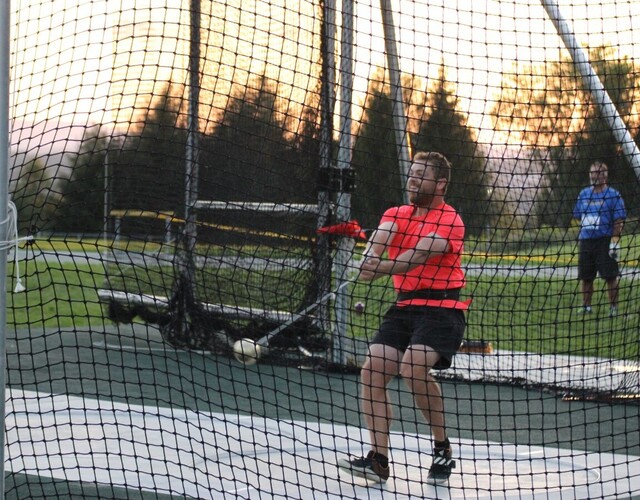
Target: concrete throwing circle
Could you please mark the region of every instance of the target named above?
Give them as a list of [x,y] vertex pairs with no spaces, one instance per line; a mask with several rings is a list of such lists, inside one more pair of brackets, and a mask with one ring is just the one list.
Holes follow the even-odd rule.
[[[54,395],[9,389],[6,423],[6,471],[65,480],[112,485],[131,489],[206,499],[364,499],[446,498],[524,500],[613,499],[640,493],[640,457],[470,440],[451,440],[458,463],[448,486],[428,486],[424,480],[431,462],[430,436],[392,433],[392,478],[384,485],[368,485],[339,470],[336,465],[338,458],[348,455],[361,455],[368,447],[368,433],[359,427],[290,420],[279,420],[220,413],[196,412],[184,409],[134,405],[65,395]],[[51,430],[55,429],[56,439],[52,439]]]

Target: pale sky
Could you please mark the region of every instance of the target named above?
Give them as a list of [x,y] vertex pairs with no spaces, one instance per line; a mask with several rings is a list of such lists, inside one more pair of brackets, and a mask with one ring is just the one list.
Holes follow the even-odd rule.
[[[153,81],[168,81],[173,68],[185,68],[187,59],[187,3],[180,0],[47,0],[15,0],[13,4],[11,52],[12,108],[14,118],[35,122],[55,116],[66,122],[112,121],[113,115],[104,111],[115,105],[131,110],[136,98],[153,92]],[[562,44],[541,3],[534,0],[392,0],[401,71],[425,77],[434,76],[442,60],[446,63],[449,79],[456,83],[464,111],[470,113],[470,122],[479,128],[490,125],[481,118],[490,107],[499,90],[503,71],[510,69],[516,59],[530,64],[558,58]],[[298,29],[302,46],[311,39],[314,11],[287,12],[283,6],[299,5],[290,0],[231,0],[217,4],[213,16],[220,16],[210,44],[224,47],[224,60],[218,62],[218,79],[215,92],[224,92],[232,81],[242,81],[251,72],[267,71],[269,76],[281,79],[286,85],[301,86],[309,65],[299,58],[287,60],[293,41],[283,42],[287,29]],[[632,28],[632,20],[640,19],[640,1],[588,0],[559,0],[563,15],[573,25],[578,41],[587,46],[609,44],[617,48],[620,55],[640,57],[640,37]],[[385,65],[383,33],[378,0],[363,0],[356,3],[355,98],[361,100],[371,68]],[[229,20],[235,20],[245,27],[232,29]]]

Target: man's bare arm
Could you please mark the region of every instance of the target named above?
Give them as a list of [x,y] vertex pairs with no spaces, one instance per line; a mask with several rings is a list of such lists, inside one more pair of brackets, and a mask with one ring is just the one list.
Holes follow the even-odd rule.
[[367,281],[372,281],[383,276],[398,274],[404,274],[418,266],[423,264],[432,257],[442,255],[447,252],[449,244],[447,240],[434,233],[432,233],[419,240],[415,249],[406,251],[399,255],[394,259],[383,259],[379,256],[366,258],[363,262],[361,266],[360,278]]
[[617,219],[614,223],[612,238],[612,241],[617,243],[619,241],[624,225],[624,219]]
[[382,256],[385,252],[393,237],[397,226],[392,222],[384,222],[374,231],[368,241],[363,254],[363,259],[360,265],[360,270],[358,278],[365,281],[371,281],[377,278],[374,270],[380,261]]

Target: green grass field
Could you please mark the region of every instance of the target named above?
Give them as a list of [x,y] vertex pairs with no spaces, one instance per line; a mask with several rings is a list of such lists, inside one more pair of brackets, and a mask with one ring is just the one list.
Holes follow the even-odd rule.
[[[555,353],[610,357],[625,359],[639,359],[639,320],[638,307],[640,292],[627,280],[621,280],[620,299],[620,315],[609,319],[609,308],[604,291],[600,290],[594,295],[594,312],[587,316],[578,315],[578,307],[581,302],[577,280],[540,279],[522,278],[518,279],[494,278],[488,281],[479,277],[469,276],[464,298],[474,298],[467,316],[468,324],[466,334],[467,339],[488,340],[498,349],[544,353]],[[367,285],[359,284],[354,287],[352,300],[366,302],[366,312],[361,315],[351,314],[352,332],[356,335],[372,334],[378,326],[381,315],[393,300],[394,294],[390,285],[374,287],[372,292]]]
[[67,264],[38,261],[35,263],[31,261],[27,267],[23,262],[20,267],[23,285],[27,288],[24,292],[13,293],[15,284],[12,262],[8,267],[10,272],[7,281],[7,323],[9,327],[22,328],[87,326],[102,321],[103,313],[102,306],[98,300],[97,290],[104,285],[104,267],[98,266]]
[[[544,353],[567,353],[629,359],[638,359],[638,344],[640,292],[630,279],[622,279],[620,293],[620,315],[608,318],[608,306],[602,280],[598,280],[593,313],[585,318],[576,313],[580,300],[578,281],[522,276],[512,279],[493,276],[489,278],[469,274],[465,297],[474,297],[468,316],[467,338],[489,340],[495,348]],[[85,326],[101,324],[106,320],[96,291],[101,287],[166,296],[170,293],[173,280],[171,267],[135,267],[108,269],[108,280],[103,265],[85,266],[69,263],[30,261],[28,265],[21,264],[22,279],[27,291],[13,294],[13,263],[8,264],[9,276],[7,282],[7,322],[10,327],[21,328]],[[283,285],[291,281],[284,273],[256,276],[251,283],[237,269],[231,269],[224,275],[218,274],[208,283],[198,283],[198,294],[204,301],[229,303],[235,297],[244,297],[238,305],[256,305],[279,295],[289,298],[296,293],[297,288],[285,289]],[[351,287],[351,302],[366,302],[366,313],[350,315],[350,334],[359,337],[371,335],[377,327],[381,316],[393,299],[394,293],[388,280],[371,285],[358,283]],[[477,254],[467,256],[467,261],[472,264],[554,266],[574,265],[575,255],[570,247],[547,248],[544,253],[512,256]],[[73,245],[65,243],[65,249],[95,252],[95,244]],[[626,246],[634,250],[628,252],[626,266],[634,264],[636,246]]]

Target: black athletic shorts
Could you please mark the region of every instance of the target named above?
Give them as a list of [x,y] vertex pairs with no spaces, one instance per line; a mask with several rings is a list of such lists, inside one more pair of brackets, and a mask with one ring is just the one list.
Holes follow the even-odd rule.
[[372,340],[372,344],[381,344],[393,347],[403,352],[411,345],[427,345],[440,354],[441,358],[433,368],[437,369],[445,369],[450,367],[453,358],[462,343],[466,323],[464,311],[457,309],[426,306],[407,306],[401,307],[394,305],[386,313],[378,331]]
[[592,239],[584,239],[579,241],[578,278],[581,280],[594,280],[598,272],[604,280],[610,280],[618,277],[620,273],[617,261],[609,256],[609,250],[610,238],[596,238]]

